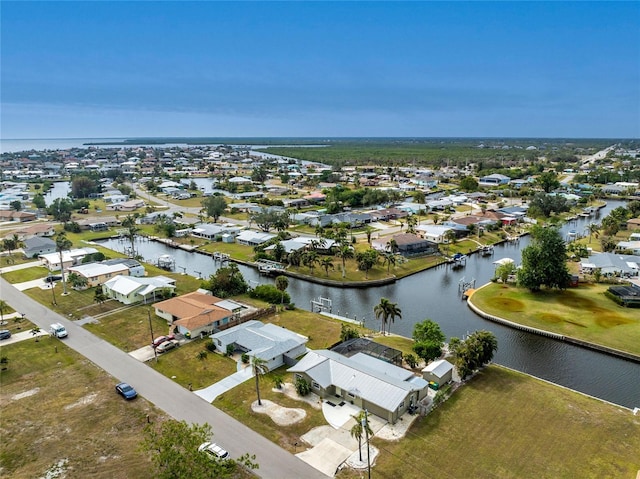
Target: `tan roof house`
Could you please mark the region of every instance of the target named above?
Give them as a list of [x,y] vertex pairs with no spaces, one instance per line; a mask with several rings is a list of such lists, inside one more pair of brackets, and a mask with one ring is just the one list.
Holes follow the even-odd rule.
[[165,319],[169,324],[174,326],[178,333],[191,337],[199,335],[203,336],[215,332],[220,326],[228,324],[234,315],[233,311],[216,305],[225,302],[221,299],[204,293],[192,292],[154,304],[155,314]]

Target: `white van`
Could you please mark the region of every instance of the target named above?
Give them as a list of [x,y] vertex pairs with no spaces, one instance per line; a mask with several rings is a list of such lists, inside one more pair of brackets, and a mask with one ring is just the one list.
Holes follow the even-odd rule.
[[62,324],[58,323],[53,323],[50,327],[49,331],[51,335],[57,338],[62,338],[67,337],[68,334],[65,328]]

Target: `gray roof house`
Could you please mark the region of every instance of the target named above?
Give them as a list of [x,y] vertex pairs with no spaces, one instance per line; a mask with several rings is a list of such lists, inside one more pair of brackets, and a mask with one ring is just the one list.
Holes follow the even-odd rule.
[[43,254],[47,254],[56,252],[56,243],[52,240],[48,238],[38,236],[34,236],[23,241],[24,245],[22,249],[24,254],[26,258],[33,258]]
[[164,291],[168,289],[175,290],[175,280],[164,276],[146,277],[141,278],[129,276],[118,275],[114,277],[102,284],[102,290],[106,296],[127,305],[141,302],[146,303],[155,301],[157,297],[164,299]]
[[255,320],[251,320],[210,336],[218,350],[225,352],[230,344],[234,349],[266,361],[266,365],[270,371],[286,363],[291,364],[306,351],[306,344],[308,338],[273,324],[266,324]]
[[638,276],[640,272],[640,256],[630,255],[625,255],[614,253],[597,253],[584,260],[580,264],[581,272],[589,274],[593,273],[596,269],[600,269],[601,274],[605,276],[616,276],[627,277]]
[[394,424],[411,406],[415,405],[427,395],[428,382],[410,371],[361,352],[349,357],[327,350],[308,351],[308,353],[295,365],[287,370],[310,382],[312,391],[322,397],[341,398],[372,413]]

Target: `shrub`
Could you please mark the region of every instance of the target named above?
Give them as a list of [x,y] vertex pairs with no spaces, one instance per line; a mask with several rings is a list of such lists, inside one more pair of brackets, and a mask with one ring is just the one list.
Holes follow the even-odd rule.
[[275,287],[274,285],[270,284],[262,284],[253,289],[250,293],[251,297],[265,301],[271,304],[280,304],[282,301],[286,304],[290,303],[290,295],[286,292],[282,292]]
[[234,347],[232,344],[228,344],[230,345],[227,345],[225,355],[227,356],[231,356],[234,352]]
[[281,388],[284,383],[283,377],[280,375],[274,375],[272,379],[274,384],[274,387],[278,389],[282,389]]
[[197,354],[197,358],[200,360],[202,360],[206,359],[208,355],[208,351],[205,349],[203,350],[202,350]]
[[216,347],[214,342],[212,341],[214,340],[208,340],[205,346],[208,351],[213,353],[214,352],[216,351]]
[[407,363],[411,368],[415,368],[418,364],[418,362],[416,356],[412,354],[408,354],[404,356],[404,358]]
[[297,375],[295,383],[295,388],[299,396],[305,396],[309,394],[311,390],[310,384],[303,378]]
[[241,357],[241,359],[244,364],[248,364],[249,362],[249,355],[247,353],[243,353]]

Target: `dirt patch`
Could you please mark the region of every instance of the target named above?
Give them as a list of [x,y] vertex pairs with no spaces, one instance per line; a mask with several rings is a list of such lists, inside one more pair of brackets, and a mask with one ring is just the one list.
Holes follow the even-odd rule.
[[302,421],[306,416],[306,412],[304,409],[296,408],[286,408],[268,400],[262,400],[262,405],[259,405],[257,401],[253,402],[251,407],[254,412],[266,414],[277,424],[281,426],[288,426]]
[[310,393],[306,396],[300,396],[297,392],[294,385],[291,383],[284,383],[280,389],[276,388],[273,388],[272,391],[282,393],[288,397],[292,399],[305,402],[314,408],[319,410],[322,409],[322,403],[320,400],[319,396],[313,393]]
[[36,394],[40,391],[40,387],[36,387],[36,388],[17,394],[11,397],[12,400],[17,400],[32,396]]
[[595,321],[598,326],[605,328],[609,328],[622,325],[631,323],[632,321],[628,319],[622,317],[614,313],[605,313],[597,312]]
[[505,311],[515,312],[524,311],[524,303],[520,301],[509,298],[495,297],[488,300],[488,305]]
[[97,393],[93,393],[88,395],[81,398],[77,401],[64,407],[65,410],[69,410],[79,406],[82,406],[90,404],[94,402],[97,396]]
[[542,313],[538,315],[536,317],[542,321],[549,323],[559,323],[563,321],[563,318],[559,315],[551,313]]

